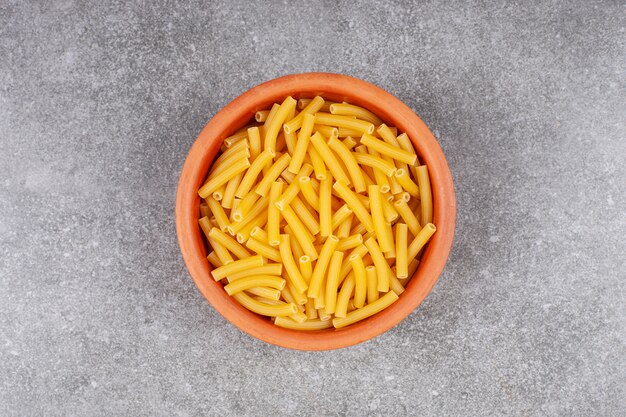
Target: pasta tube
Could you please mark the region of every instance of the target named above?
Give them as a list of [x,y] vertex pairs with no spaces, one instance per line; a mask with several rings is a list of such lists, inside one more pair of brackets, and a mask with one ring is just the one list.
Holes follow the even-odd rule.
[[280,327],[296,330],[303,330],[307,331],[316,330],[321,330],[333,327],[332,322],[329,320],[324,321],[320,320],[311,319],[301,323],[298,323],[292,319],[285,317],[277,317],[274,324]]
[[417,219],[413,212],[405,201],[401,199],[402,200],[395,201],[394,205],[397,211],[400,215],[407,226],[409,230],[413,236],[417,236],[421,228]]
[[263,168],[273,160],[275,153],[273,149],[267,149],[261,153],[250,166],[246,172],[240,184],[235,193],[235,196],[242,199],[247,195],[257,179]]
[[417,235],[413,240],[409,246],[407,255],[409,259],[416,258],[418,253],[429,240],[436,230],[435,224],[429,223],[424,226],[424,227]]
[[300,190],[305,199],[316,211],[320,211],[319,197],[318,193],[314,189],[311,180],[311,178],[307,176],[302,177],[298,178]]
[[211,273],[214,279],[217,281],[227,277],[228,275],[261,266],[265,263],[263,259],[260,255],[244,258],[214,269]]
[[358,198],[356,194],[348,188],[346,184],[339,181],[335,181],[333,188],[344,200],[352,210],[354,214],[364,225],[367,231],[374,231],[374,224],[371,216],[363,204]]
[[322,282],[326,274],[326,270],[337,245],[339,240],[336,236],[330,235],[325,242],[315,266],[307,294],[311,298],[316,298],[320,296],[320,291]]
[[356,254],[349,258],[354,273],[355,279],[355,286],[354,303],[355,307],[360,308],[365,304],[366,295],[367,287],[367,279],[366,275],[365,266],[361,257]]
[[224,231],[227,227],[230,222],[229,221],[228,217],[224,211],[222,207],[217,200],[210,196],[204,201],[206,201],[211,211],[215,217],[220,230]]
[[308,114],[310,116],[316,113],[324,104],[324,99],[318,96],[317,96],[309,102],[302,110],[299,115],[292,119],[288,121],[284,124],[283,128],[286,133],[294,132],[304,126],[305,122],[305,118]]
[[234,262],[230,252],[221,244],[213,239],[207,236],[207,240],[222,264],[222,265],[226,265],[230,263]]
[[279,244],[280,255],[287,274],[292,284],[297,291],[303,293],[307,290],[308,286],[294,260],[291,250],[289,236],[284,234],[280,236],[280,246]]
[[264,264],[263,266],[257,267],[253,269],[242,271],[228,276],[229,283],[239,279],[255,275],[269,275],[282,276],[283,266],[282,264]]
[[274,116],[265,130],[265,137],[264,148],[276,151],[276,143],[278,134],[289,113],[294,109],[297,103],[291,96],[288,96],[279,107]]
[[202,198],[206,198],[223,185],[227,183],[229,180],[250,167],[250,163],[248,159],[241,159],[234,163],[203,185],[198,192],[199,196]]
[[385,142],[375,138],[369,134],[365,133],[361,139],[361,143],[369,148],[374,150],[395,160],[406,163],[412,165],[414,164],[416,159],[416,155],[402,149],[389,144]]
[[321,180],[320,187],[319,204],[320,226],[320,232],[321,236],[326,237],[332,235],[332,209],[331,202],[332,182],[332,178],[326,178]]
[[275,204],[282,192],[283,183],[277,182],[273,182],[271,186],[268,208],[268,216],[267,229],[268,239],[270,246],[278,246],[280,242],[280,211]]
[[324,161],[320,155],[317,151],[315,147],[309,146],[307,151],[309,156],[311,160],[311,164],[313,165],[316,179],[321,181],[327,178],[326,167]]
[[367,318],[379,312],[393,304],[399,297],[394,291],[390,291],[374,302],[347,314],[345,318],[333,318],[333,324],[335,328],[342,328]]
[[330,105],[330,114],[349,116],[354,116],[358,118],[366,121],[378,126],[382,124],[382,120],[372,112],[361,107],[345,103],[334,103]]
[[251,254],[240,244],[234,239],[230,236],[220,230],[220,229],[213,227],[209,232],[208,237],[218,242],[240,259],[248,258]]
[[324,160],[326,165],[335,179],[344,181],[348,186],[350,183],[349,179],[344,171],[339,161],[331,149],[322,136],[318,131],[309,139],[317,151],[319,155],[323,155]]
[[260,131],[258,127],[252,127],[248,129],[248,135],[250,146],[250,158],[252,163],[259,155],[262,151],[261,146],[261,142]]
[[368,166],[375,169],[374,174],[375,174],[377,170],[383,173],[385,176],[390,177],[395,173],[396,169],[395,165],[377,156],[371,154],[359,153],[354,153],[355,160],[361,165]]
[[207,259],[211,265],[215,268],[223,265],[221,261],[215,251],[211,251],[207,257]]
[[282,261],[279,251],[273,247],[265,243],[259,241],[253,238],[249,238],[245,243],[246,247],[259,255],[279,263],[283,262]]
[[374,228],[380,248],[383,252],[388,252],[392,250],[392,243],[387,233],[381,195],[377,185],[368,186],[368,191],[373,222],[374,222]]
[[355,282],[354,273],[350,273],[344,281],[340,291],[337,297],[337,301],[335,311],[335,317],[346,317],[349,301],[352,296],[354,292]]
[[374,132],[374,124],[363,120],[361,120],[346,116],[341,116],[325,113],[318,112],[315,116],[315,122],[316,124],[333,126],[346,128],[355,130],[361,133],[368,133],[370,134]]
[[235,192],[239,185],[243,177],[244,172],[240,172],[234,177],[229,180],[225,188],[222,198],[221,203],[222,207],[228,209],[232,209],[233,207],[234,196]]
[[328,268],[327,278],[325,290],[325,305],[324,307],[325,313],[329,315],[335,312],[337,297],[339,274],[343,259],[344,252],[334,251],[331,258]]
[[379,293],[377,287],[377,273],[375,267],[370,265],[370,266],[365,267],[366,276],[367,284],[367,303],[370,304],[375,301],[379,298]]
[[306,154],[313,128],[314,116],[308,114],[304,114],[302,120],[302,127],[298,133],[296,145],[292,157],[288,170],[295,174],[300,170]]
[[407,239],[408,229],[406,223],[399,223],[395,225],[396,229],[395,239],[396,247],[396,276],[399,278],[408,278],[408,258]]
[[254,299],[242,292],[235,294],[233,296],[237,302],[247,309],[255,313],[266,316],[273,316],[277,317],[282,316],[289,316],[297,313],[298,311],[296,304],[290,303],[271,305],[260,302]]
[[254,192],[264,197],[266,196],[269,191],[271,184],[277,180],[280,175],[286,168],[289,163],[291,158],[289,154],[285,153],[279,157],[264,175],[262,180],[258,184]]
[[250,277],[244,278],[235,281],[224,286],[225,291],[230,295],[232,295],[245,290],[256,287],[267,287],[282,290],[285,286],[286,281],[280,277],[272,276],[252,276]]
[[363,243],[363,236],[360,234],[353,234],[346,238],[340,240],[337,245],[336,250],[341,251],[345,251],[349,249],[355,248]]
[[380,248],[377,243],[375,239],[371,237],[364,242],[364,244],[368,249],[373,261],[377,271],[378,283],[377,287],[380,292],[385,292],[389,291],[389,273],[391,273],[390,267],[382,253]]
[[313,239],[299,217],[298,217],[290,206],[286,206],[281,212],[283,217],[290,227],[296,239],[302,248],[305,254],[311,257],[312,260],[315,260],[319,257],[313,243]]
[[431,189],[428,170],[427,166],[423,165],[417,167],[417,178],[419,186],[420,193],[421,207],[421,220],[422,224],[431,223],[433,218],[433,213],[432,198]]
[[355,189],[357,193],[365,192],[366,190],[365,180],[361,168],[360,168],[354,155],[344,144],[335,137],[331,137],[328,142],[328,146],[339,156],[344,163],[347,169]]
[[409,176],[409,174],[407,170],[400,168],[396,170],[394,175],[396,180],[404,190],[405,190],[413,197],[419,197],[419,189],[417,184],[415,184]]

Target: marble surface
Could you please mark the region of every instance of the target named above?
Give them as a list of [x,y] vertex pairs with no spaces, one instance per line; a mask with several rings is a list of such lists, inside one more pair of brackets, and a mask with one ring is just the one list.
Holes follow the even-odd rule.
[[[625,6],[621,1],[453,2],[254,2],[142,2],[0,1],[0,416],[82,415],[247,416],[277,415],[382,416],[420,415],[623,416],[626,411],[626,215]],[[173,214],[177,178],[186,154],[203,125],[229,101],[252,86],[281,75],[307,71],[335,71],[368,80],[398,96],[422,117],[439,139],[453,173],[458,202],[457,234],[449,262],[438,284],[417,311],[388,333],[358,346],[331,352],[295,352],[267,345],[240,332],[216,313],[197,291],[184,266],[176,241]]]

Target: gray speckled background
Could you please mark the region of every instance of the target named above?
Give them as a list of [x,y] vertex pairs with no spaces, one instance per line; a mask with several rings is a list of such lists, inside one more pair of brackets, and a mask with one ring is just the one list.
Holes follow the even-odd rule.
[[[496,2],[344,2],[216,2],[180,4],[173,1],[85,3],[69,1],[36,2],[0,0],[0,416],[80,415],[172,415],[251,416],[286,415],[409,415],[624,416],[626,409],[626,82],[626,7],[621,1],[523,2],[506,6]],[[175,237],[173,210],[178,174],[186,154],[203,125],[228,102],[251,86],[284,74],[313,70],[344,73],[370,81],[398,96],[421,116],[439,138],[453,172],[458,200],[457,236],[446,270],[422,306],[393,330],[369,342],[339,351],[311,353],[282,350],[246,336],[219,316],[196,290],[183,265]]]

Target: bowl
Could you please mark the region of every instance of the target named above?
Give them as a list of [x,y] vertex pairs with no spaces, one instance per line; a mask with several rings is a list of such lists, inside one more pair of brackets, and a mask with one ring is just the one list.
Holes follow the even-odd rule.
[[[370,83],[349,76],[327,73],[304,73],[285,76],[266,82],[243,93],[215,115],[202,130],[190,150],[180,174],[176,200],[176,228],[182,256],[189,272],[199,291],[220,314],[238,328],[252,336],[274,345],[301,350],[326,350],[342,348],[360,343],[383,333],[396,325],[418,307],[437,281],[445,265],[452,245],[456,216],[455,196],[451,174],[443,152],[430,130],[411,109],[391,94]],[[413,142],[420,161],[428,166],[433,198],[435,233],[424,251],[419,267],[398,300],[385,310],[367,319],[342,329],[329,329],[317,331],[299,331],[277,327],[267,318],[258,315],[242,307],[224,291],[221,283],[214,281],[210,274],[211,266],[206,259],[207,251],[201,229],[198,224],[200,199],[197,191],[203,182],[224,139],[251,121],[256,111],[268,109],[273,102],[280,102],[288,95],[298,98],[313,98],[316,94],[333,101],[345,101],[370,109],[390,126],[395,126],[402,132],[406,132]]]

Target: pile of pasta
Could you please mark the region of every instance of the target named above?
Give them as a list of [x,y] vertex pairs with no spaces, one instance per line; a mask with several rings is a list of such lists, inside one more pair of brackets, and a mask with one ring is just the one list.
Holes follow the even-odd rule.
[[255,114],[255,122],[225,139],[219,156],[214,163],[206,181],[198,192],[202,200],[199,224],[207,238],[213,279],[223,282],[225,291],[244,307],[258,314],[271,317],[275,325],[298,330],[316,330],[345,327],[380,312],[396,301],[418,266],[420,253],[435,231],[430,181],[427,167],[420,163],[408,136],[385,124],[372,112],[352,104],[328,102],[320,97],[296,100],[289,95],[282,103]]

